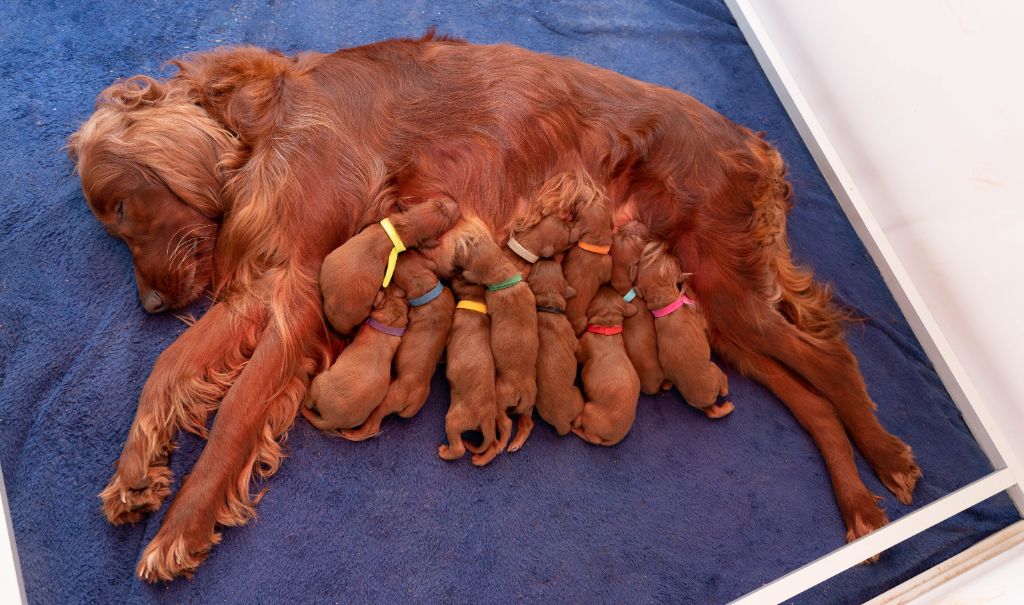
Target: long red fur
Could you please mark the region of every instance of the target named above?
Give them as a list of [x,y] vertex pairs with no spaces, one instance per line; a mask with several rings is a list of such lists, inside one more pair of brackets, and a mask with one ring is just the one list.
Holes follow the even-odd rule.
[[[252,476],[271,474],[281,461],[281,443],[313,374],[323,369],[332,355],[316,283],[323,257],[361,229],[393,210],[398,198],[412,204],[444,196],[456,200],[463,216],[481,221],[497,237],[507,233],[547,179],[565,171],[584,170],[605,193],[617,223],[638,219],[694,274],[691,284],[706,310],[712,346],[737,368],[760,380],[781,397],[816,440],[829,466],[840,509],[854,538],[886,521],[856,471],[844,427],[888,488],[908,502],[919,474],[908,447],[881,427],[840,325],[843,314],[831,303],[828,291],[792,262],[784,228],[790,193],[781,156],[762,138],[677,91],[639,82],[600,68],[507,45],[481,46],[429,36],[419,40],[392,40],[328,54],[304,52],[292,57],[252,47],[221,48],[177,60],[180,73],[164,83],[143,77],[116,83],[101,95],[95,113],[69,141],[90,207],[114,235],[127,238],[116,220],[117,197],[136,180],[167,188],[160,199],[135,199],[128,219],[140,221],[139,204],[185,205],[205,228],[218,227],[215,246],[203,257],[196,243],[192,269],[168,266],[162,249],[133,249],[140,286],[166,288],[173,307],[194,300],[208,283],[217,303],[158,359],[140,400],[139,411],[113,479],[101,497],[109,520],[124,523],[158,507],[170,489],[166,458],[176,428],[197,426],[218,405],[208,444],[139,562],[138,575],[153,582],[191,573],[219,538],[215,526],[240,524],[253,516]],[[167,245],[183,237],[167,233]]]

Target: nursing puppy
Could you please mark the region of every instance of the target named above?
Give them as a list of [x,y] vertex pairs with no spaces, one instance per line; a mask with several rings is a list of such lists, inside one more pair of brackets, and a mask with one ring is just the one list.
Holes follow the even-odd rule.
[[573,421],[573,432],[590,443],[608,446],[616,444],[628,434],[635,418],[640,386],[639,379],[626,354],[621,334],[623,318],[634,315],[637,311],[635,306],[625,302],[619,294],[609,287],[602,287],[591,302],[587,312],[588,325],[580,340],[578,359],[583,366],[582,377],[586,400],[581,415]]
[[519,231],[514,231],[507,240],[505,252],[506,256],[526,279],[529,275],[534,263],[543,258],[550,258],[568,249],[574,242],[571,238],[572,224],[555,215],[548,215],[543,217],[536,223]]
[[[451,389],[450,404],[445,422],[448,444],[439,445],[438,454],[444,460],[454,460],[462,457],[468,448],[475,452],[471,459],[474,465],[482,466],[491,461],[500,452],[495,435],[497,408],[495,404],[495,367],[491,352],[491,323],[484,300],[486,287],[469,283],[457,276],[452,281],[452,287],[459,300],[459,305],[454,312],[454,319],[448,336],[446,374]],[[462,432],[479,430],[484,436],[479,448],[467,447],[462,438]]]
[[681,286],[684,276],[675,257],[668,254],[663,244],[651,243],[645,247],[640,264],[636,287],[638,294],[644,298],[654,319],[657,336],[659,361],[667,377],[676,387],[689,405],[701,410],[710,418],[722,418],[735,409],[731,402],[717,403],[717,398],[728,396],[728,380],[723,371],[710,360],[710,348],[707,338],[707,323],[692,299],[686,296]]
[[[369,315],[371,304],[384,283],[390,255],[397,246],[380,222],[369,225],[326,257],[320,271],[320,281],[324,312],[334,329],[342,334],[348,334]],[[405,249],[433,245],[436,239],[456,222],[460,215],[457,203],[446,198],[429,200],[408,206],[399,205],[399,211],[387,216]]]
[[563,273],[568,283],[578,294],[567,302],[566,314],[577,335],[581,335],[587,325],[587,311],[590,303],[600,287],[611,280],[612,260],[609,254],[612,242],[613,232],[612,218],[607,199],[588,178],[581,181],[583,190],[590,194],[582,199],[575,209],[573,232],[578,236],[577,244],[569,249],[563,261]]
[[[519,449],[528,438],[533,426],[532,413],[536,398],[537,322],[534,295],[522,280],[522,276],[504,254],[488,231],[479,223],[468,221],[453,240],[443,242],[437,254],[443,258],[450,257],[450,263],[462,270],[462,276],[469,282],[488,286],[485,297],[491,321],[491,345],[496,373],[496,392],[498,411],[499,448],[513,452]],[[519,415],[515,438],[512,440],[512,422],[508,414]]]
[[634,286],[638,271],[642,252],[648,241],[648,230],[641,222],[633,221],[619,227],[614,234],[610,255],[612,259],[612,271],[610,284],[613,289],[637,307],[637,313],[624,319],[623,338],[627,354],[640,379],[641,391],[649,395],[656,394],[667,387],[665,375],[658,358],[658,348],[654,320],[641,296],[637,296]]
[[452,323],[455,304],[451,291],[443,286],[435,273],[436,264],[415,251],[410,251],[399,256],[393,282],[406,293],[409,306],[407,327],[395,355],[393,369],[394,377],[382,402],[375,408],[364,424],[357,429],[344,431],[340,434],[347,439],[359,441],[379,434],[382,420],[391,413],[410,419],[422,408],[430,393],[430,382],[444,351]]
[[560,435],[565,435],[572,427],[572,423],[583,411],[583,400],[580,391],[574,384],[577,370],[576,354],[579,346],[577,338],[564,312],[567,299],[571,299],[576,294],[565,280],[559,264],[551,260],[538,260],[528,278],[528,284],[536,299],[538,346],[536,408],[541,418],[554,427]]
[[370,318],[360,329],[351,343],[343,349],[333,365],[313,380],[301,410],[304,417],[316,428],[326,431],[357,427],[365,421],[373,409],[383,400],[391,380],[391,364],[407,324],[407,304],[404,292],[395,285],[379,291],[372,303]]

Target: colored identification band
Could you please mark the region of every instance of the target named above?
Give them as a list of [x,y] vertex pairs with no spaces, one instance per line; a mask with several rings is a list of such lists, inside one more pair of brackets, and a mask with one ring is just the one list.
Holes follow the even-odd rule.
[[609,254],[611,246],[610,245],[600,246],[602,245],[591,244],[581,241],[580,240],[577,244],[578,247],[586,251],[598,254],[605,255]]
[[556,314],[564,314],[564,309],[558,307],[552,306],[537,306],[536,309],[538,312],[542,312]]
[[379,222],[393,243],[393,247],[389,254],[387,268],[383,279],[382,286],[386,287],[390,284],[396,265],[398,254],[406,250],[406,246],[402,241],[393,224],[388,218],[384,218]]
[[508,288],[522,281],[522,274],[516,274],[516,275],[496,284],[487,285],[487,289],[492,292],[497,291]]
[[414,298],[408,300],[409,306],[416,307],[424,305],[436,299],[440,295],[443,290],[443,286],[439,280],[438,283],[428,292],[418,297]]
[[682,307],[684,305],[694,305],[695,303],[693,300],[688,298],[685,294],[681,294],[679,298],[663,308],[650,311],[655,318],[659,318],[670,314]]
[[609,336],[612,335],[621,334],[623,330],[623,326],[600,326],[592,324],[587,325],[587,331],[592,333]]
[[532,253],[516,240],[514,236],[510,236],[507,244],[510,249],[523,259],[531,264],[536,262],[540,257],[536,254]]
[[628,303],[633,301],[637,295],[636,290],[632,288],[623,296],[623,300]]
[[483,314],[487,314],[487,308],[485,303],[476,301],[465,300],[461,300],[456,304],[456,309],[463,309],[475,311]]
[[405,328],[389,326],[378,321],[372,318],[371,318],[366,321],[366,325],[384,334],[392,336],[400,337],[406,332]]

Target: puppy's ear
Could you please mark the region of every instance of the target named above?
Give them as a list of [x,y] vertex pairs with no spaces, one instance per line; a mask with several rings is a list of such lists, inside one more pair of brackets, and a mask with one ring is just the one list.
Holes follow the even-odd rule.
[[577,223],[573,223],[570,229],[569,238],[569,243],[577,243],[582,236],[583,232],[583,227]]
[[634,304],[630,303],[624,303],[623,316],[627,318],[634,316],[638,312],[638,308]]
[[434,204],[438,211],[446,217],[449,228],[460,218],[461,214],[459,207],[455,200],[448,197],[433,199]]
[[383,290],[379,290],[375,296],[372,305],[372,309],[379,309],[382,305],[385,299],[385,293]]
[[549,258],[554,255],[555,251],[555,247],[549,244],[549,245],[542,246],[540,250],[538,255],[543,258]]
[[640,262],[638,258],[629,266],[628,270],[628,274],[629,280],[635,284],[638,276]]
[[413,204],[409,198],[402,197],[395,200],[395,207],[393,211],[405,213],[413,206]]
[[389,290],[392,296],[403,299],[407,297],[405,290],[395,284],[389,285]]
[[564,298],[567,300],[574,298],[577,294],[576,290],[570,286],[566,286],[564,294]]
[[469,283],[476,284],[480,284],[480,276],[473,270],[464,269],[461,275],[462,279]]

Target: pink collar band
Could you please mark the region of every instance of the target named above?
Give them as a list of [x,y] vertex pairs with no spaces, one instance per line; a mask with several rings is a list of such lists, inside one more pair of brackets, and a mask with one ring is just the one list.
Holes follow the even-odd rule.
[[679,309],[685,305],[695,305],[695,302],[684,294],[681,294],[677,299],[668,305],[662,308],[650,311],[655,318],[663,317],[672,313]]

